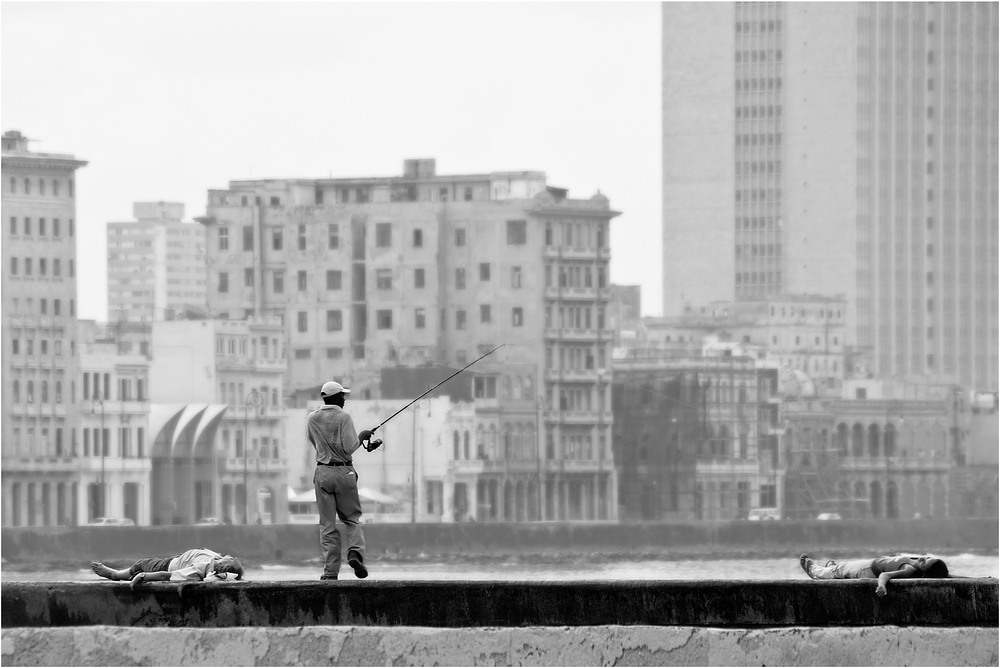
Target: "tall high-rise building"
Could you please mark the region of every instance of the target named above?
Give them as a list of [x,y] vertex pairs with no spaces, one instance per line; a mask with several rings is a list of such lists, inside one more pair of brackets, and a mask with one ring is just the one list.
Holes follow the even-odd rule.
[[2,138],[2,213],[5,232],[2,247],[3,269],[2,294],[3,316],[0,322],[3,349],[2,396],[0,419],[2,423],[2,463],[4,523],[16,523],[19,516],[37,524],[66,520],[74,498],[82,498],[86,490],[75,482],[81,465],[77,441],[78,414],[76,381],[80,364],[76,341],[76,304],[75,171],[88,163],[65,154],[42,153],[29,150],[27,138],[17,131],[7,131]]
[[876,372],[884,376],[942,375],[976,388],[997,388],[998,10],[994,3],[664,3],[663,11],[664,316],[682,315],[687,304],[797,294],[843,295],[847,301],[847,343],[869,352]]
[[108,278],[108,321],[125,322],[152,322],[172,319],[188,305],[204,310],[206,303],[205,252],[205,228],[199,224],[182,222],[185,206],[180,203],[158,202],[137,202],[133,204],[134,222],[109,222],[107,226]]
[[[221,317],[278,316],[285,324],[289,394],[315,399],[321,384],[332,377],[347,381],[356,399],[381,398],[381,368],[436,363],[462,366],[503,343],[504,347],[475,366],[474,396],[484,412],[469,466],[485,476],[468,482],[478,495],[470,503],[490,505],[494,519],[517,507],[512,516],[552,519],[614,519],[616,494],[610,444],[610,351],[613,333],[609,323],[609,221],[618,214],[600,192],[588,199],[568,199],[566,190],[547,186],[544,172],[510,172],[451,176],[437,175],[434,160],[406,160],[402,177],[233,181],[228,190],[210,190],[206,217],[209,310]],[[537,493],[529,492],[541,466],[546,479]]]

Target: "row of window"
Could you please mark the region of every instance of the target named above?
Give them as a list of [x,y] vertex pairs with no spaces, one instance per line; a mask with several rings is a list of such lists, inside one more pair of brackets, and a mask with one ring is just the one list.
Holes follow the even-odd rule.
[[[244,394],[244,383],[220,382],[219,398],[220,402],[234,406],[244,406],[249,405],[261,410],[269,407],[281,407],[279,400],[279,393],[277,388],[269,388],[265,385],[260,388],[250,388],[249,394]],[[277,346],[277,339],[274,344]]]
[[782,162],[779,160],[775,161],[747,162],[735,162],[735,171],[736,175],[776,174],[781,174],[782,170]]
[[735,137],[736,147],[766,146],[782,146],[782,133],[767,134],[737,134]]
[[[35,381],[31,380],[26,380],[24,386],[25,391],[24,396],[25,403],[30,404],[35,404]],[[43,380],[37,382],[40,390],[39,400],[41,404],[46,404],[50,402],[49,385],[49,381]],[[52,398],[56,404],[63,404],[62,381],[54,381]],[[22,402],[21,388],[21,384],[19,380],[12,381],[12,393],[13,403],[18,404]]]
[[735,190],[735,202],[740,203],[765,202],[775,201],[780,202],[782,198],[782,193],[781,189],[745,189],[745,190]]
[[[117,400],[126,401],[146,401],[146,380],[142,378],[118,378],[116,384],[112,386],[110,373],[90,372],[83,372],[83,400],[104,401],[111,401],[113,398],[111,392],[113,386],[117,392]],[[133,386],[136,391],[133,395]]]
[[782,77],[770,78],[746,78],[748,79],[739,78],[735,80],[735,88],[736,92],[782,91]]
[[737,258],[744,257],[756,257],[760,256],[765,257],[781,256],[782,252],[782,245],[778,243],[776,244],[762,244],[738,245],[735,248],[735,255]]
[[[17,236],[19,232],[25,236],[33,236],[33,226],[31,217],[24,217],[21,221],[20,228],[17,216],[11,216],[9,220],[9,232],[11,236]],[[48,232],[51,228],[51,236],[59,239],[62,235],[62,228],[60,219],[56,218],[52,219],[50,229],[48,226],[46,218],[39,218],[37,228],[38,232],[38,236],[43,237],[49,236]],[[72,238],[75,234],[75,227],[74,218],[68,219],[68,235]]]
[[735,116],[737,120],[752,120],[760,118],[782,118],[782,105],[769,105],[765,106],[743,106],[735,108]]
[[[593,265],[571,264],[556,265],[558,272],[558,288],[595,288],[594,278],[595,274]],[[596,288],[603,289],[607,287],[607,272],[605,266],[601,265],[596,268]],[[553,264],[545,265],[545,288],[553,287],[552,276]]]
[[739,272],[735,274],[735,280],[737,285],[746,284],[758,284],[762,283],[778,285],[782,282],[782,271],[768,272]]
[[[558,310],[558,328],[563,329],[591,329],[593,306],[574,306],[566,307],[560,306]],[[605,329],[605,308],[596,308],[596,329]],[[551,306],[545,306],[545,328],[549,329],[554,326],[552,318],[553,312]]]
[[[51,186],[51,195],[54,197],[60,197],[61,187],[61,182],[57,179],[52,179]],[[32,195],[32,182],[30,177],[23,177],[23,193],[26,195]],[[17,194],[18,190],[18,181],[16,176],[9,177],[9,190],[10,194]],[[46,196],[46,180],[40,177],[37,182],[39,196]],[[74,180],[68,179],[68,197],[74,198]]]
[[[25,303],[25,312],[20,310],[20,298],[13,298],[12,303],[11,314],[35,315],[35,298],[26,298]],[[38,298],[38,315],[49,315],[48,307],[49,303],[49,298]],[[62,299],[52,299],[53,313],[51,315],[62,316]],[[75,317],[75,299],[69,299],[69,316]]]
[[738,63],[778,62],[782,62],[782,49],[768,50],[735,51],[735,61]]
[[735,226],[737,230],[742,229],[764,229],[781,228],[781,218],[769,217],[736,217],[735,222]]
[[[51,275],[54,277],[62,277],[62,262],[60,258],[53,258],[50,265],[48,258],[38,258],[37,266],[38,276],[45,277],[49,276],[49,269],[51,265]],[[28,257],[24,258],[11,257],[10,262],[10,275],[15,276],[19,275],[19,270],[25,276],[33,276],[34,269],[33,258]],[[75,264],[73,259],[68,259],[68,277],[75,277]]]
[[[30,356],[35,355],[35,338],[24,338],[24,354]],[[22,350],[21,342],[21,338],[12,338],[12,354],[16,355],[20,355]],[[39,355],[49,355],[48,339],[39,339]],[[53,339],[53,355],[62,355],[62,339]],[[71,355],[75,350],[75,343],[71,340]]]
[[606,369],[606,351],[603,345],[596,346],[582,345],[565,345],[559,347],[558,366],[555,366],[554,350],[553,346],[546,346],[545,369],[592,370]]
[[[343,311],[339,309],[331,309],[326,311],[326,332],[343,331]],[[376,328],[380,330],[388,330],[393,328],[393,309],[379,309],[375,311],[376,317]],[[493,324],[493,314],[492,305],[484,304],[479,306],[479,322],[486,324]],[[414,329],[426,329],[426,308],[414,308]],[[455,330],[466,330],[467,322],[467,313],[465,309],[455,309]],[[309,312],[301,311],[297,313],[297,331],[304,333],[309,331]],[[515,327],[523,326],[524,316],[522,307],[511,307],[511,325]],[[441,309],[441,328],[445,330],[447,323],[447,309]]]
[[[216,355],[247,355],[247,337],[238,337],[216,336]],[[261,336],[259,340],[260,346],[260,359],[277,359],[282,358],[283,354],[280,348],[278,339]],[[258,346],[258,338],[254,337],[251,341],[252,352],[251,357],[257,360]]]
[[736,34],[767,33],[782,32],[782,20],[778,20],[760,21],[737,21],[735,24],[735,30]]

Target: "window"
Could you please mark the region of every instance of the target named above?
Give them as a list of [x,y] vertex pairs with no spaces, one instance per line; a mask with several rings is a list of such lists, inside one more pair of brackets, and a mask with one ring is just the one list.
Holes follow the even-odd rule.
[[418,268],[414,270],[414,288],[424,288],[425,284],[425,270],[422,268]]
[[523,323],[523,307],[514,307],[512,310],[512,323],[514,327],[521,327]]
[[449,197],[448,188],[444,187],[439,188],[439,201],[448,201]]
[[331,223],[332,224],[328,224],[328,249],[335,249],[339,248],[339,225]]
[[308,332],[308,312],[298,312],[297,317],[297,328],[299,332]]
[[327,270],[326,275],[326,289],[331,291],[336,290],[342,290],[342,272],[339,270]]
[[273,206],[280,206],[280,198],[277,196],[271,196],[270,199],[270,205]]
[[218,251],[227,251],[229,247],[229,229],[221,226],[218,230]]
[[307,291],[307,272],[304,270],[299,270],[297,274],[297,281],[298,291]]
[[61,237],[61,232],[60,219],[57,218],[52,220],[53,226],[52,233],[54,237]]
[[47,258],[39,258],[39,276],[47,276]]
[[413,247],[418,248],[422,247],[423,243],[422,230],[420,229],[413,229]]
[[482,304],[484,305],[480,305],[480,323],[491,323],[492,319],[491,314],[491,305],[487,304]]
[[471,187],[465,187],[464,190],[464,200],[467,201],[471,201],[473,198],[473,191]]
[[343,358],[343,348],[336,347],[334,348],[327,348],[326,355],[328,359],[339,359]]
[[455,245],[458,247],[465,246],[466,240],[466,232],[464,228],[460,228],[455,230]]
[[27,276],[31,276],[33,272],[32,269],[32,258],[24,258],[24,274]]
[[311,349],[296,349],[294,352],[295,359],[311,359]]
[[284,271],[275,271],[273,274],[273,292],[276,294],[282,294],[284,291]]
[[46,218],[39,218],[39,236],[46,236]]
[[61,299],[54,299],[53,302],[54,311],[54,315],[59,316],[61,315]]
[[220,272],[218,276],[218,292],[223,293],[227,293],[229,285],[228,278],[228,273],[224,272]]
[[[516,266],[511,268],[511,287],[515,289],[521,289],[521,267]],[[590,275],[588,272],[588,279]]]
[[306,248],[306,227],[303,223],[298,226],[298,250],[303,252]]
[[526,244],[526,221],[521,220],[519,221],[507,221],[506,225],[507,229],[507,245],[522,245]]
[[376,246],[382,248],[391,247],[392,236],[391,231],[391,223],[376,223]]
[[426,321],[425,310],[424,308],[415,308],[415,329],[424,329]]
[[18,275],[18,257],[12,257],[10,267],[10,275],[14,276]]
[[339,310],[327,310],[326,313],[327,327],[327,331],[340,331],[343,329],[342,316],[342,312]]
[[32,233],[31,218],[27,216],[24,220],[24,236],[30,236]]
[[16,177],[11,176],[9,180],[9,190],[11,194],[15,194],[17,192],[16,187],[17,187],[16,182]]
[[378,269],[376,272],[376,287],[380,290],[392,290],[392,269]]
[[31,183],[29,178],[25,177],[24,180],[24,191],[25,195],[30,195],[31,193]]
[[254,283],[254,268],[244,268],[244,286],[253,288]]
[[75,223],[73,218],[69,219],[69,235],[70,237],[74,237],[75,231]]
[[12,216],[10,219],[10,235],[17,235],[17,218]]
[[479,263],[479,269],[480,281],[490,281],[490,263]]
[[464,330],[466,327],[466,311],[463,309],[458,309],[456,312],[456,329],[460,330]]
[[252,226],[243,226],[243,251],[253,251],[253,230]]
[[272,231],[272,246],[273,250],[283,250],[283,233],[281,229]]
[[455,279],[456,289],[461,290],[465,289],[465,268],[456,268]]
[[376,327],[380,330],[392,329],[392,310],[376,310]]

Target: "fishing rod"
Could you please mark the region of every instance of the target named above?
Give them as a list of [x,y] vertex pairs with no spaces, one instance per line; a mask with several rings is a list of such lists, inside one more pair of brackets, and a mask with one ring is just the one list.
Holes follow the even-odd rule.
[[[374,435],[376,431],[396,416],[411,406],[425,396],[481,360],[495,352],[507,344],[500,344],[500,345],[479,357],[451,375],[430,388],[411,401],[403,407],[391,415],[370,431],[371,435]],[[370,451],[378,447],[376,444]],[[381,444],[378,438],[375,442]]]

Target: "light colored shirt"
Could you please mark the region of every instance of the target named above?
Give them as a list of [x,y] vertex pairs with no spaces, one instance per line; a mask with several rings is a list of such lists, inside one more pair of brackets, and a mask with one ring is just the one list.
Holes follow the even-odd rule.
[[361,446],[352,418],[343,409],[334,405],[325,405],[308,414],[307,423],[307,438],[316,450],[316,461],[321,464],[336,463],[344,463],[352,461],[352,454]]
[[213,575],[215,570],[215,562],[222,558],[221,554],[202,548],[196,548],[185,552],[172,559],[169,564],[167,570],[171,572],[171,581],[203,580],[209,575]]

